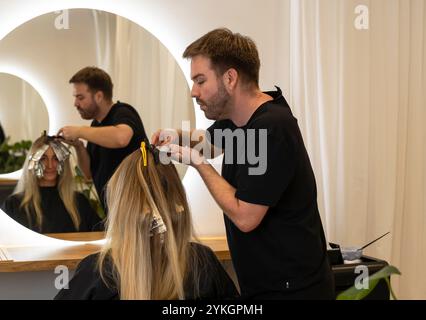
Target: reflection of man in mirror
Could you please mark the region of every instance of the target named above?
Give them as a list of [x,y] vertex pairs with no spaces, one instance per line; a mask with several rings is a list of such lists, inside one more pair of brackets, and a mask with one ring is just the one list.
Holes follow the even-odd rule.
[[[207,118],[215,121],[200,143],[210,142],[224,150],[222,176],[203,158],[208,156],[197,151],[198,141],[184,147],[178,145],[160,130],[152,138],[154,144],[169,144],[173,157],[190,163],[199,173],[215,200],[224,212],[228,243],[243,297],[258,299],[334,299],[333,277],[327,256],[326,241],[318,209],[315,178],[298,125],[280,89],[269,92],[262,92],[259,87],[259,76],[260,62],[256,45],[250,38],[234,33],[227,29],[218,29],[208,33],[190,45],[182,56],[191,60],[191,77],[194,83],[191,92]],[[265,170],[257,174],[252,174],[259,164],[253,162],[248,151],[253,148],[261,160],[266,162]],[[234,139],[236,133],[244,139]],[[266,130],[265,140],[261,139]]]
[[[74,104],[83,119],[92,120],[91,126],[66,126],[60,129],[58,134],[63,136],[67,142],[76,147],[79,165],[86,178],[92,179],[102,203],[105,207],[104,187],[122,160],[129,154],[138,149],[142,140],[147,138],[142,121],[136,110],[130,105],[119,102],[113,103],[113,84],[109,75],[104,71],[95,67],[86,67],[76,73],[69,81],[73,86]],[[87,149],[80,139],[88,141]]]

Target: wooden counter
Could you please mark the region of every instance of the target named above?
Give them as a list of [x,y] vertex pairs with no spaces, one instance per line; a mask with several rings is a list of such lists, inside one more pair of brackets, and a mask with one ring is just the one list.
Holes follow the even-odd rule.
[[5,185],[7,186],[12,185],[16,185],[18,181],[19,180],[13,179],[8,179],[0,178],[0,185]]
[[3,202],[6,198],[12,194],[16,186],[17,182],[17,180],[10,179],[6,179],[0,178],[0,203],[4,203]]
[[[0,247],[3,254],[0,254],[1,259],[10,261],[0,261],[0,272],[21,272],[54,270],[57,265],[64,265],[71,269],[75,269],[78,264],[83,258],[100,250],[102,244],[93,244],[81,243],[83,244],[67,245],[36,246],[14,247]],[[225,237],[206,237],[199,239],[203,244],[210,247],[216,254],[220,260],[229,260],[230,256],[226,239]],[[89,241],[103,239],[103,233],[99,232],[93,232],[91,233],[50,234],[50,236],[61,239],[76,241],[80,240]]]
[[57,233],[43,234],[45,235],[54,238],[63,240],[76,241],[94,241],[104,239],[105,233],[103,232],[76,232],[74,233]]

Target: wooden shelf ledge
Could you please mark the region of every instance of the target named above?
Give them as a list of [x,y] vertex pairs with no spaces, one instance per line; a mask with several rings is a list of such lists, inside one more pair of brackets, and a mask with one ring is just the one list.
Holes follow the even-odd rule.
[[[79,262],[88,255],[98,252],[101,248],[101,244],[93,244],[83,243],[81,244],[69,245],[35,246],[1,247],[7,253],[8,259],[12,259],[12,261],[0,261],[0,272],[21,272],[44,271],[54,270],[58,265],[62,265],[66,266],[70,269],[75,269]],[[230,260],[230,256],[228,247],[226,237],[199,237],[201,243],[211,248],[215,253],[219,260]],[[103,239],[103,233],[95,232],[94,233],[56,234],[49,235],[59,239],[76,241],[80,240],[89,241]]]

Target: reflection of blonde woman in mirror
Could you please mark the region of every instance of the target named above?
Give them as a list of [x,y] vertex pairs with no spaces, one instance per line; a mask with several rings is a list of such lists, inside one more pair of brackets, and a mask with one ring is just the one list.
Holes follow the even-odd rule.
[[121,164],[109,182],[107,188],[107,203],[109,210],[107,221],[106,243],[100,253],[89,256],[80,263],[74,277],[69,284],[69,289],[64,289],[54,298],[59,299],[153,299],[158,300],[174,299],[233,298],[238,295],[234,284],[210,248],[191,241],[193,233],[191,217],[182,183],[173,164],[166,165],[159,163],[157,149],[148,148],[148,153],[144,147],[129,155]]
[[2,206],[3,211],[15,220],[28,228],[41,233],[55,233],[98,230],[101,226],[100,220],[84,195],[75,191],[69,156],[70,152],[58,139],[44,135],[33,143],[23,168],[23,172],[14,193],[6,199]]

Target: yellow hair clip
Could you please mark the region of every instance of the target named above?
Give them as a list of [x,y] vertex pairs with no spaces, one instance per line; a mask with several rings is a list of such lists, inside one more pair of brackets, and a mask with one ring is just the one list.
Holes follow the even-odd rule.
[[147,156],[146,145],[144,141],[141,142],[141,146],[140,148],[142,153],[143,159],[143,164],[146,168],[147,164]]

